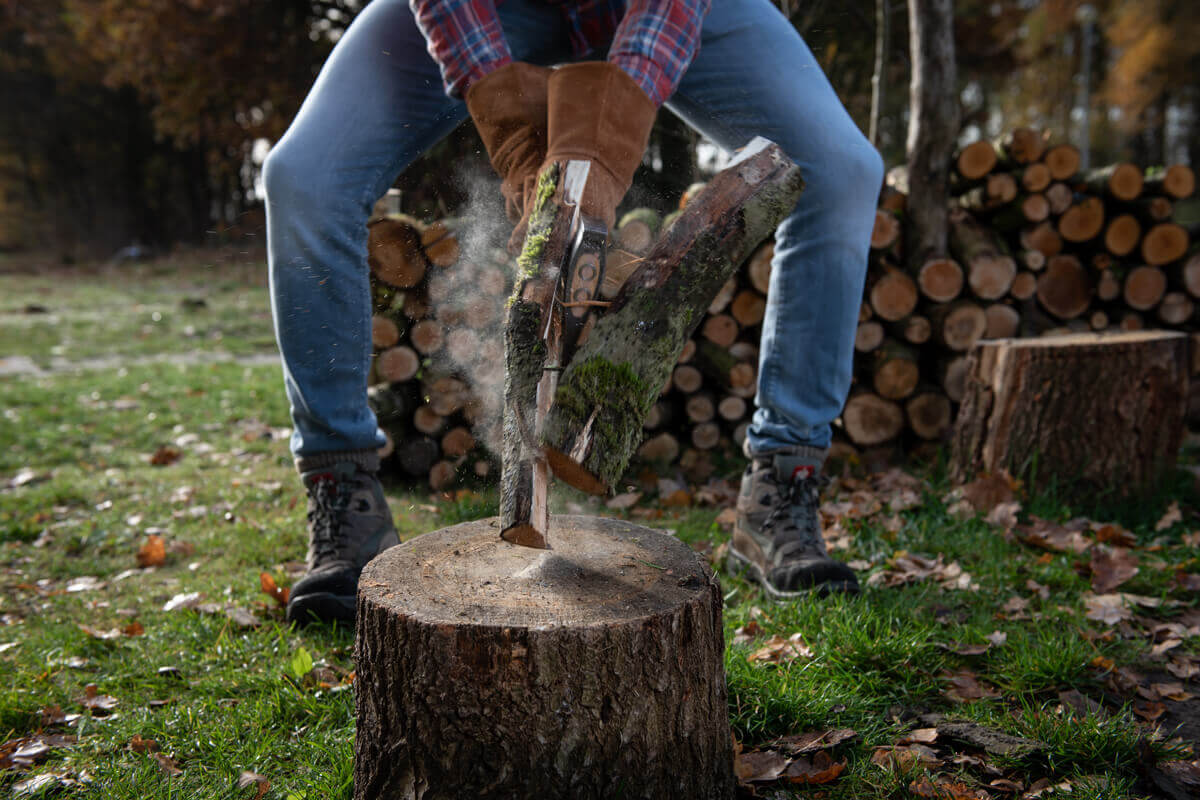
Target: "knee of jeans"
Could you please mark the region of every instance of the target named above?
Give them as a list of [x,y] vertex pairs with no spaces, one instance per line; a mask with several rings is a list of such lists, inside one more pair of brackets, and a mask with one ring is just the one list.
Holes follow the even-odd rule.
[[314,178],[316,170],[292,148],[283,143],[271,149],[263,165],[263,180],[266,202],[272,206],[296,208],[308,205],[319,205],[324,194]]

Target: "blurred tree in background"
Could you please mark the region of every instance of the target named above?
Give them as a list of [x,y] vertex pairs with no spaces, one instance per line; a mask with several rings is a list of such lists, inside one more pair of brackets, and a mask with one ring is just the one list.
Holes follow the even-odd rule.
[[[261,200],[253,191],[262,157],[290,121],[333,44],[364,2],[350,0],[0,0],[0,228],[0,249],[53,246],[66,255],[98,257],[134,239],[162,245],[217,236],[261,235]],[[1146,164],[1180,161],[1200,164],[1197,70],[1200,66],[1200,3],[1190,0],[959,0],[955,2],[964,139],[993,137],[1018,124],[1052,130],[1056,138],[1086,146],[1093,165],[1125,157]],[[867,131],[872,113],[872,88],[877,88],[876,142],[890,166],[902,163],[908,118],[908,38],[905,4],[896,0],[776,0],[783,17],[803,35],[856,120]],[[452,178],[486,172],[486,159],[470,126],[464,126],[401,177],[406,210],[422,214],[451,214],[466,200],[469,181]],[[662,114],[632,200],[665,207],[704,172],[696,160],[698,138],[670,114]]]

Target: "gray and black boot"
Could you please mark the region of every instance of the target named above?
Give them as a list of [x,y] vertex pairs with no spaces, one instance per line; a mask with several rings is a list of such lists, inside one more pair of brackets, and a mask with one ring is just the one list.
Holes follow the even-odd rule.
[[340,461],[331,465],[312,468],[301,473],[308,495],[308,524],[310,541],[307,559],[308,572],[292,586],[287,609],[287,620],[303,625],[314,622],[354,624],[358,579],[363,567],[377,554],[399,542],[383,491],[374,470],[352,461]]
[[859,587],[855,574],[848,566],[829,557],[822,534],[819,510],[819,494],[824,482],[821,473],[825,451],[817,448],[799,447],[789,452],[754,456],[743,475],[737,506],[738,513],[729,552],[729,566],[736,571],[748,571],[773,599],[786,599],[811,594],[823,595],[834,592],[857,592]]

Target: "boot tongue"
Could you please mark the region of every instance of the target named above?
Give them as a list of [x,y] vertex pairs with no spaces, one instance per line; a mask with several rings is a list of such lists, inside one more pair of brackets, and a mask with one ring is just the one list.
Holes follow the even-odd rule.
[[777,479],[782,482],[791,483],[799,479],[816,477],[820,474],[822,463],[820,459],[809,456],[777,454],[774,458],[774,466]]
[[302,474],[302,481],[306,488],[312,489],[317,482],[324,480],[332,480],[336,482],[342,482],[354,476],[358,466],[351,462],[341,462],[328,467],[313,469]]

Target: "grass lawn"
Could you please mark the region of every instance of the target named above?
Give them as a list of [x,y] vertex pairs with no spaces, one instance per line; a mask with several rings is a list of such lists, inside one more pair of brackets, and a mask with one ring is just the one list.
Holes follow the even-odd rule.
[[[0,795],[117,798],[349,798],[352,790],[353,632],[324,628],[292,630],[260,583],[261,572],[287,586],[303,571],[304,501],[287,452],[287,412],[273,346],[262,262],[219,262],[200,255],[179,263],[0,274],[0,675]],[[852,561],[867,584],[862,595],[770,605],[756,588],[718,567],[726,595],[727,669],[733,730],[747,753],[789,735],[850,729],[856,734],[832,748],[811,747],[795,768],[821,785],[759,781],[758,796],[845,798],[924,797],[1172,797],[1158,786],[1180,786],[1200,720],[1200,610],[1195,609],[1200,580],[1200,499],[1188,478],[1172,481],[1155,500],[1135,506],[1069,508],[1047,487],[1021,487],[986,520],[952,497],[936,463],[876,478],[848,473],[831,491],[825,509],[839,557]],[[728,518],[720,482],[682,505],[660,503],[651,490],[631,509],[615,510],[566,492],[555,494],[562,510],[633,517],[720,556]],[[422,487],[394,485],[388,493],[403,537],[494,513],[495,491],[479,486],[436,497]],[[140,568],[138,557],[158,536],[165,547],[165,564]],[[757,764],[781,763],[778,749],[741,761],[750,778]]]

